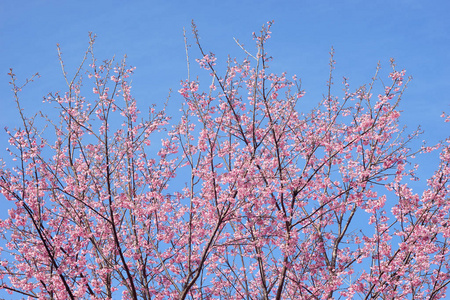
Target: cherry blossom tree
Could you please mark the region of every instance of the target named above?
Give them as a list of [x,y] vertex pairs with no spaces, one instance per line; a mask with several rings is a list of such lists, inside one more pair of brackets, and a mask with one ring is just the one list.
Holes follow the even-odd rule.
[[[393,62],[388,84],[380,84],[379,66],[371,83],[352,91],[344,78],[342,96],[336,97],[332,88],[334,61],[331,53],[328,89],[322,100],[309,112],[302,111],[303,92],[299,80],[284,73],[280,75],[270,73],[265,45],[270,35],[270,22],[255,36],[256,55],[242,47],[248,57],[241,62],[229,58],[223,75],[217,70],[215,54],[204,52],[194,24],[193,35],[201,55],[197,62],[210,78],[205,84],[189,78],[183,82],[177,100],[169,100],[166,105],[182,107],[177,121],[164,114],[166,109],[155,106],[140,111],[131,93],[130,78],[134,70],[123,61],[116,65],[113,60],[98,62],[93,54],[94,36],[74,77],[67,74],[61,56],[60,60],[67,87],[66,93],[52,93],[45,97],[46,106],[56,109],[58,119],[41,113],[33,117],[26,116],[21,107],[20,92],[22,88],[11,70],[13,93],[23,125],[15,130],[8,130],[11,157],[15,165],[5,158],[0,169],[0,188],[5,200],[14,204],[7,219],[0,221],[1,235],[5,242],[1,254],[1,288],[12,294],[30,299],[271,299],[444,299],[449,281],[450,138],[435,146],[411,150],[412,142],[419,132],[406,133],[399,125],[399,104],[408,82],[403,71],[397,71]],[[417,191],[415,168],[411,163],[414,154],[440,151],[440,163],[424,189]]]

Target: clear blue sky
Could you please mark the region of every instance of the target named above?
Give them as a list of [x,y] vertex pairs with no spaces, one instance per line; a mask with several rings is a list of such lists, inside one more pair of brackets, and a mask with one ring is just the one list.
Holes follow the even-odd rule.
[[[234,56],[243,54],[233,40],[233,36],[252,47],[251,33],[258,30],[266,21],[275,20],[268,49],[275,59],[272,64],[273,71],[299,75],[308,96],[305,101],[315,103],[325,91],[328,69],[328,53],[332,45],[336,52],[336,83],[340,83],[343,75],[349,77],[354,88],[369,81],[374,72],[377,62],[381,61],[385,71],[389,71],[389,57],[395,57],[398,66],[414,77],[403,102],[404,120],[410,127],[421,124],[426,132],[425,138],[434,141],[443,137],[439,133],[442,124],[438,115],[444,110],[449,111],[450,59],[450,2],[445,0],[435,1],[407,0],[385,1],[358,1],[354,0],[332,1],[245,1],[97,1],[16,0],[0,2],[0,127],[16,125],[16,114],[8,83],[8,71],[12,66],[20,82],[37,71],[43,76],[23,93],[23,103],[29,114],[42,107],[41,98],[49,92],[64,89],[56,51],[56,43],[60,43],[69,73],[78,65],[87,46],[89,31],[97,35],[96,52],[99,59],[128,55],[128,62],[137,68],[133,81],[134,96],[143,104],[163,101],[170,90],[178,90],[180,81],[187,75],[182,30],[184,26],[189,32],[192,18],[196,22],[205,48],[217,54],[220,62],[225,60],[227,54]],[[0,145],[4,145],[6,136],[0,132]],[[198,57],[198,53],[192,47],[192,57]],[[341,88],[336,84],[336,92]]]
[[271,66],[276,72],[286,71],[291,74],[296,73],[302,80],[310,101],[315,101],[323,93],[328,71],[328,53],[332,45],[336,49],[337,75],[347,75],[355,87],[369,80],[379,59],[387,71],[390,57],[394,57],[399,67],[406,69],[408,74],[414,77],[403,106],[405,113],[431,131],[436,128],[433,124],[441,111],[448,108],[449,101],[448,90],[450,79],[450,5],[448,1],[399,0],[395,1],[247,1],[60,1],[46,0],[18,1],[3,1],[0,5],[0,79],[1,127],[14,121],[13,104],[10,100],[7,71],[12,67],[20,80],[38,71],[43,77],[31,87],[24,104],[39,103],[42,95],[63,88],[55,45],[60,42],[69,71],[76,67],[87,47],[88,31],[97,34],[96,53],[99,58],[120,57],[127,53],[129,63],[137,67],[134,83],[135,97],[152,102],[166,98],[169,89],[177,90],[181,79],[187,75],[182,30],[184,26],[189,30],[192,18],[197,23],[204,46],[224,60],[227,54],[236,55],[242,54],[232,38],[235,37],[252,47],[251,32],[257,31],[265,21],[274,20],[273,36],[268,49],[275,59]]
[[[252,49],[251,32],[259,30],[262,24],[274,19],[268,50],[273,57],[272,72],[298,74],[308,95],[303,99],[309,104],[316,104],[326,91],[330,46],[334,47],[336,54],[335,91],[339,94],[341,78],[345,74],[354,88],[369,81],[379,60],[385,72],[389,72],[389,58],[395,57],[398,67],[414,77],[403,100],[404,123],[413,128],[420,124],[425,131],[424,139],[434,142],[449,135],[439,116],[443,110],[450,112],[450,2],[446,0],[433,1],[413,0],[367,1],[346,0],[310,1],[304,0],[288,1],[244,0],[213,1],[105,1],[17,0],[11,1],[1,0],[0,8],[0,127],[19,125],[7,74],[12,67],[20,83],[37,71],[41,74],[41,78],[24,91],[22,99],[27,115],[49,107],[42,104],[42,99],[47,93],[65,89],[56,52],[56,43],[60,43],[69,73],[77,67],[88,44],[88,31],[98,36],[95,48],[98,59],[107,59],[115,55],[119,59],[127,53],[129,64],[137,67],[133,80],[133,94],[141,106],[165,100],[170,89],[179,90],[179,82],[187,77],[183,36],[183,26],[190,33],[190,23],[193,18],[198,26],[204,48],[217,54],[220,63],[226,61],[227,55],[242,56],[242,52],[233,40],[234,36]],[[0,130],[0,155],[4,157],[7,144],[6,133]],[[178,110],[179,96],[174,93],[168,112]],[[192,58],[198,57],[198,52],[192,47]],[[4,200],[0,198],[0,207],[5,207]]]

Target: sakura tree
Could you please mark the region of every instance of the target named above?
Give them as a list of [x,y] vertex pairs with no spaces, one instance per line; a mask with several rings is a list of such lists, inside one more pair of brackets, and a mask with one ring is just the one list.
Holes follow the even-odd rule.
[[[223,75],[216,68],[216,57],[201,48],[195,24],[192,31],[201,56],[197,61],[210,79],[206,82],[188,79],[183,82],[177,98],[166,105],[182,107],[179,120],[172,119],[156,106],[140,110],[131,94],[130,77],[134,70],[123,61],[117,65],[111,60],[100,62],[94,57],[93,36],[82,64],[73,76],[68,75],[60,58],[67,89],[66,93],[52,93],[45,97],[46,111],[55,108],[58,118],[43,114],[28,118],[21,109],[20,92],[22,88],[11,70],[13,93],[23,124],[21,128],[8,130],[11,156],[15,165],[5,158],[0,170],[0,190],[5,199],[14,204],[7,219],[0,221],[1,235],[5,242],[1,257],[1,288],[19,297],[46,299],[435,299],[444,298],[450,281],[449,226],[450,196],[450,138],[438,145],[411,150],[410,143],[420,132],[405,133],[399,125],[399,103],[408,82],[403,71],[396,70],[393,62],[388,84],[380,84],[378,70],[370,83],[352,92],[344,79],[342,96],[336,97],[332,88],[333,52],[330,61],[330,76],[324,97],[310,113],[302,110],[303,91],[297,78],[270,73],[265,45],[270,35],[270,22],[255,37],[257,54],[242,47],[248,55],[245,61],[229,60]],[[425,189],[417,191],[415,168],[410,162],[418,152],[440,151],[440,162],[433,176],[427,180]]]

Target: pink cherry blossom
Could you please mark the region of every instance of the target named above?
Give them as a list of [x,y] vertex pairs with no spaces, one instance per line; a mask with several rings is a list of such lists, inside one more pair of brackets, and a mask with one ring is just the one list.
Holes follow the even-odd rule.
[[[4,158],[0,170],[0,193],[14,205],[5,220],[0,220],[0,233],[6,244],[0,251],[0,288],[20,297],[44,299],[439,299],[445,298],[450,280],[450,220],[450,138],[438,144],[412,150],[419,131],[405,133],[399,124],[401,116],[400,102],[409,81],[404,70],[396,71],[393,62],[389,85],[385,86],[375,77],[370,84],[351,91],[349,79],[344,78],[342,96],[333,95],[332,71],[337,66],[331,50],[329,88],[323,100],[311,111],[304,111],[299,99],[305,95],[296,76],[272,74],[268,68],[271,59],[264,45],[271,35],[269,22],[255,37],[257,51],[241,63],[232,59],[224,62],[202,49],[195,24],[192,31],[198,46],[200,71],[211,77],[208,82],[183,80],[178,94],[168,104],[181,106],[181,116],[177,121],[155,106],[146,109],[132,97],[131,77],[135,68],[109,60],[81,65],[89,80],[81,83],[81,75],[77,73],[75,80],[68,80],[67,92],[50,94],[45,100],[59,112],[59,120],[43,117],[43,122],[35,122],[19,110],[23,123],[22,129],[8,131],[11,159]],[[411,162],[419,152],[424,155],[440,152],[440,160],[435,173],[418,189],[416,168]],[[20,110],[20,86],[11,70],[14,98]],[[93,36],[85,57],[91,57],[94,40]],[[222,63],[227,67],[222,75],[215,67]]]

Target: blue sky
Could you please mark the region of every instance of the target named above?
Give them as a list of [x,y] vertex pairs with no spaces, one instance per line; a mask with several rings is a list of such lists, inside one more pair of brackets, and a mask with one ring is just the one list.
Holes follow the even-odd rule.
[[[317,103],[326,91],[330,47],[334,47],[336,54],[335,91],[339,96],[341,77],[348,77],[353,88],[369,82],[379,60],[383,68],[383,75],[389,73],[389,58],[395,58],[399,69],[406,69],[413,79],[403,99],[403,122],[413,129],[420,124],[425,132],[423,138],[433,143],[448,136],[448,128],[439,117],[442,111],[450,112],[450,17],[450,2],[445,0],[429,1],[414,0],[368,1],[345,0],[341,1],[265,1],[236,0],[228,1],[92,1],[20,0],[10,1],[2,0],[0,7],[0,128],[20,126],[7,75],[12,67],[20,83],[37,71],[42,76],[22,93],[22,103],[27,115],[49,107],[42,104],[42,97],[50,92],[64,91],[65,87],[57,57],[56,44],[60,43],[69,75],[76,69],[88,45],[88,32],[94,32],[98,38],[94,49],[98,59],[107,59],[115,55],[118,60],[127,53],[129,64],[137,67],[133,80],[133,94],[141,107],[165,101],[170,89],[177,92],[180,83],[187,75],[182,27],[187,29],[190,43],[194,44],[190,31],[191,19],[196,22],[204,48],[217,54],[219,64],[224,62],[228,56],[244,56],[232,37],[238,39],[250,49],[254,49],[251,33],[260,29],[267,21],[274,20],[272,38],[266,47],[274,59],[271,64],[272,72],[294,74],[301,78],[307,95],[303,98],[306,109]],[[168,110],[177,111],[182,99],[174,92]],[[0,135],[0,156],[4,156],[8,138],[2,129]],[[200,54],[192,46],[190,55],[196,59]],[[0,199],[0,207],[6,207],[4,200]]]
[[[260,29],[261,25],[270,20],[275,20],[272,37],[267,49],[273,57],[272,71],[298,75],[302,80],[308,103],[316,103],[325,91],[330,46],[336,50],[336,92],[344,74],[354,88],[369,81],[374,73],[377,62],[381,61],[385,72],[389,71],[389,58],[395,58],[398,66],[414,78],[403,101],[404,121],[410,126],[422,125],[429,140],[436,141],[442,137],[439,132],[443,127],[438,114],[449,109],[450,100],[447,91],[450,80],[450,20],[448,16],[450,5],[448,1],[399,0],[395,1],[358,1],[354,0],[334,1],[142,1],[61,1],[46,0],[26,1],[2,1],[0,8],[0,104],[0,127],[17,125],[15,109],[8,84],[8,70],[12,67],[20,82],[37,71],[43,76],[23,93],[23,104],[29,114],[45,107],[41,103],[42,96],[51,91],[63,90],[64,86],[56,52],[56,43],[60,43],[69,73],[77,67],[88,44],[88,31],[98,36],[95,48],[98,59],[107,59],[115,55],[119,59],[127,53],[129,64],[137,67],[133,82],[134,95],[142,104],[160,102],[167,97],[169,89],[178,90],[180,81],[187,76],[182,30],[185,26],[190,36],[190,23],[193,18],[197,24],[205,49],[216,53],[220,63],[226,60],[227,55],[242,57],[242,52],[234,42],[233,36],[252,49],[251,33]],[[5,134],[0,132],[0,143],[5,144]],[[191,55],[198,58],[198,52],[192,47]]]

